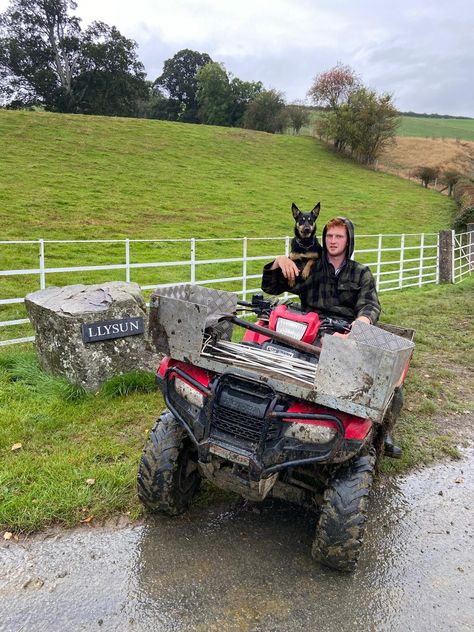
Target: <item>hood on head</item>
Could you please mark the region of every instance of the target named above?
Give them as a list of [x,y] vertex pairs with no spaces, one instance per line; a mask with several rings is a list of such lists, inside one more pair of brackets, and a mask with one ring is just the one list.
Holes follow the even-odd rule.
[[[354,226],[351,220],[347,218],[341,216],[332,219],[337,219],[342,221],[345,225],[347,229],[348,235],[348,244],[346,252],[347,254],[347,258],[350,259],[353,254],[355,246],[355,237]],[[326,252],[326,247],[325,238],[327,230],[327,223],[324,227],[322,234],[322,246],[324,251]]]

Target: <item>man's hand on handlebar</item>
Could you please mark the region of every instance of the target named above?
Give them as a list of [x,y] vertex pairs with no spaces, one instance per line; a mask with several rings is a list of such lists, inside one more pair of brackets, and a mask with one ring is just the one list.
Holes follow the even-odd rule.
[[299,270],[295,263],[291,259],[285,255],[281,255],[275,259],[271,268],[273,270],[280,268],[284,277],[288,280],[290,284],[294,283],[297,276],[299,276]]

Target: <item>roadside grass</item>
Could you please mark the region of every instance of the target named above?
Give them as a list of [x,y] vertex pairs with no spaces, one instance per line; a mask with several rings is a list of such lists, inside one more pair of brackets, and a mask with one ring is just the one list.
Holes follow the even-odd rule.
[[[21,533],[33,532],[55,524],[69,527],[88,522],[97,523],[114,516],[128,514],[133,520],[143,514],[136,495],[135,479],[140,455],[148,432],[163,406],[161,395],[152,389],[153,376],[146,374],[131,374],[110,380],[97,395],[88,394],[62,380],[46,375],[39,369],[34,351],[29,344],[0,350],[0,517],[0,529]],[[384,459],[384,472],[406,472],[411,468],[449,457],[458,457],[457,447],[463,435],[464,411],[473,409],[474,375],[472,365],[474,332],[471,318],[474,294],[474,278],[469,278],[457,285],[434,286],[382,294],[383,321],[416,329],[416,349],[406,384],[406,400],[404,410],[395,430],[396,439],[404,449],[403,458],[399,461]],[[221,494],[206,486],[196,501],[203,504]],[[443,419],[451,419],[448,429],[443,426]]]
[[160,394],[151,386],[155,376],[147,374],[131,374],[110,380],[98,394],[91,395],[41,371],[38,366],[35,352],[24,345],[22,349],[3,350],[0,354],[0,450],[2,457],[0,468],[0,528],[21,532],[31,532],[52,524],[71,526],[86,522],[102,520],[115,514],[128,513],[134,519],[140,512],[135,491],[135,477],[139,456],[149,430],[163,405]]

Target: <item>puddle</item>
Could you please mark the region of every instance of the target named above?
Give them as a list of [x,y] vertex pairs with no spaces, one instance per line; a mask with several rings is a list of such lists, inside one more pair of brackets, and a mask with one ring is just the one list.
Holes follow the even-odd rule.
[[7,632],[43,632],[91,630],[157,632],[213,630],[267,632],[319,630],[325,632],[375,632],[472,631],[474,626],[474,550],[473,543],[474,450],[469,450],[462,461],[446,463],[402,478],[383,478],[375,487],[363,553],[356,573],[347,576],[319,568],[309,556],[316,517],[274,501],[259,506],[246,503],[194,510],[178,518],[150,517],[144,525],[117,529],[67,531],[50,538],[38,537],[19,544],[10,542],[0,545],[0,630]]

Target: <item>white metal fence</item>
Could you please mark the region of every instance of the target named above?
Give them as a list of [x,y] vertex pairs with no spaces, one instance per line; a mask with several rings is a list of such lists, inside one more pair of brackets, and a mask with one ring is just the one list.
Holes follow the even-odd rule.
[[[251,293],[258,291],[262,265],[278,255],[289,252],[291,237],[274,238],[185,239],[167,240],[70,240],[0,241],[0,261],[15,261],[18,266],[14,269],[6,263],[0,263],[0,284],[0,332],[11,328],[18,333],[15,337],[0,336],[0,346],[33,340],[32,336],[21,330],[29,327],[24,308],[24,296],[29,292],[52,285],[66,285],[80,282],[97,283],[107,280],[136,281],[143,290],[189,282],[214,286],[238,293],[244,299]],[[439,282],[439,241],[437,233],[357,235],[356,259],[370,266],[380,292],[425,285]],[[473,232],[456,235],[452,232],[452,282],[458,282],[473,271]],[[85,258],[90,265],[75,265]],[[220,254],[225,256],[210,257],[208,253]],[[22,253],[22,249],[29,249],[28,254]]]
[[453,277],[453,282],[458,283],[464,278],[472,273],[474,269],[474,232],[469,232],[458,234],[453,234],[453,261],[452,265]]

